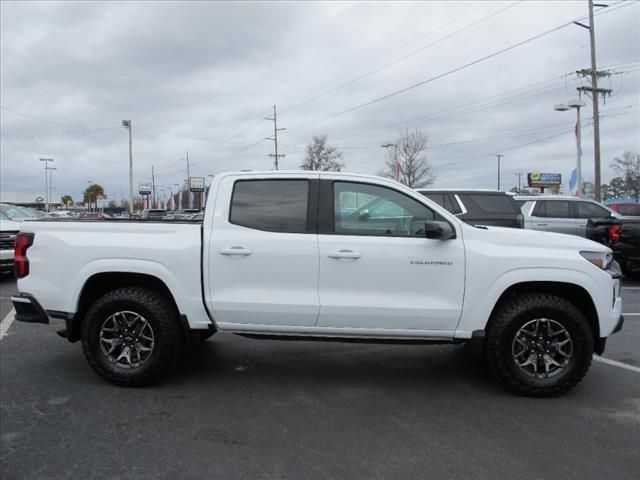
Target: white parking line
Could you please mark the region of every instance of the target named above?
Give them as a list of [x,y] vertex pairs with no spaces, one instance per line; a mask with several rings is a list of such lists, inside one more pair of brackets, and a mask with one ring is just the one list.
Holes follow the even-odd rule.
[[0,320],[0,340],[5,336],[6,336],[8,330],[12,323],[13,323],[15,315],[15,310],[13,307],[1,322]]
[[592,358],[596,361],[609,365],[621,368],[635,372],[640,374],[640,367],[633,366],[625,363],[620,362],[606,358],[595,355]]
[[640,313],[624,313],[621,315],[626,316],[640,316]]
[[624,287],[620,287],[623,289],[628,290],[640,290],[640,287],[635,286],[631,287],[627,286],[622,286]]

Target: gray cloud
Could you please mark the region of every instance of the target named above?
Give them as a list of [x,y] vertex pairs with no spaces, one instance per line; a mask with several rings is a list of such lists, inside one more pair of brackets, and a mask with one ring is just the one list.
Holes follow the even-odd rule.
[[[189,150],[194,174],[205,175],[231,169],[270,168],[271,141],[259,141],[271,133],[272,124],[262,119],[276,102],[281,110],[281,126],[290,129],[281,136],[284,168],[295,168],[301,163],[304,146],[314,134],[327,134],[343,151],[348,170],[375,173],[382,165],[384,153],[379,144],[392,140],[402,126],[425,128],[429,135],[429,154],[438,176],[437,186],[495,187],[495,153],[503,153],[503,187],[515,184],[515,173],[536,170],[570,172],[576,152],[572,132],[575,112],[554,112],[552,106],[575,96],[575,75],[562,76],[589,65],[588,32],[574,25],[408,92],[304,128],[297,128],[447,71],[585,14],[586,2],[523,2],[468,30],[348,86],[296,108],[288,108],[424,46],[509,4],[505,2],[340,3],[192,2],[2,2],[1,105],[48,122],[28,118],[1,109],[0,188],[7,191],[37,191],[43,188],[41,156],[56,157],[55,185],[59,194],[70,193],[77,198],[89,179],[103,184],[112,198],[126,193],[128,186],[127,133],[119,124],[125,118],[133,121],[135,183],[147,180],[154,164],[160,185],[173,186],[185,177],[184,151]],[[636,4],[596,17],[599,65],[612,67],[611,86],[616,94],[603,106],[602,155],[606,164],[625,150],[640,150],[640,41],[640,4]],[[592,172],[592,139],[588,125],[583,130],[584,173]],[[585,124],[592,113],[589,105],[583,111]],[[613,173],[604,165],[605,180]]]

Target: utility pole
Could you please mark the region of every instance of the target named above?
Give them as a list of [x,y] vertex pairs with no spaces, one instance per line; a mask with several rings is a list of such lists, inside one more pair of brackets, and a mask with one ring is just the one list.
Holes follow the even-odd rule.
[[518,189],[517,191],[519,195],[521,191],[521,178],[524,174],[520,172],[519,172],[515,174],[518,178]]
[[155,188],[155,180],[154,171],[154,167],[152,164],[152,206],[150,207],[151,209],[155,208],[156,199]]
[[50,158],[41,158],[38,160],[45,162],[45,193],[44,191],[45,197],[45,209],[48,213],[49,209],[49,201],[48,172],[48,163],[54,161],[54,159]]
[[273,117],[265,117],[265,120],[273,121],[274,125],[274,133],[273,137],[266,137],[266,139],[274,141],[274,154],[267,155],[275,159],[274,160],[275,170],[278,170],[279,162],[279,158],[286,156],[283,154],[278,154],[278,136],[277,138],[278,131],[283,131],[287,128],[277,128],[277,112],[276,105],[273,105]]
[[381,145],[382,148],[387,148],[387,149],[392,147],[394,148],[393,153],[394,151],[395,169],[395,180],[400,183],[401,173],[401,169],[400,162],[398,154],[398,149],[399,145],[394,143],[388,143],[386,144]]
[[501,164],[501,158],[505,155],[500,154],[497,154],[496,156],[498,161],[497,166],[497,189],[500,190],[500,173],[501,167],[500,162]]
[[53,201],[53,197],[52,176],[52,171],[58,169],[55,167],[50,167],[48,168],[49,172],[49,203],[50,205]]
[[187,174],[187,180],[189,188],[190,188],[190,165],[189,160],[188,151],[186,151],[186,156]]
[[598,77],[603,77],[611,75],[606,71],[598,71],[596,61],[595,30],[593,15],[593,6],[606,7],[609,5],[603,4],[594,4],[592,0],[588,0],[589,16],[589,24],[588,26],[578,22],[573,23],[588,30],[590,35],[590,48],[591,68],[577,71],[579,75],[591,77],[591,87],[578,87],[579,92],[590,92],[592,100],[593,110],[594,153],[594,173],[595,201],[601,201],[601,167],[600,144],[599,115],[598,93],[605,95],[611,94],[611,89],[606,89],[598,88]]
[[132,150],[132,124],[131,120],[123,120],[122,123],[123,126],[128,129],[129,137],[129,210],[130,216],[133,216],[133,173]]

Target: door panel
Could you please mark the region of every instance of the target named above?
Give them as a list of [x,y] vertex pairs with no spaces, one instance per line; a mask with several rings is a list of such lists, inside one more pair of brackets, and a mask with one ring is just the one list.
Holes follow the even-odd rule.
[[[318,326],[337,327],[436,330],[454,330],[460,317],[464,287],[464,251],[461,239],[443,241],[420,238],[379,237],[331,235],[319,235],[320,263],[320,298],[321,306]],[[334,254],[339,252],[350,253],[356,258],[347,256],[338,259]]]
[[[329,232],[318,235],[320,274],[319,290],[321,307],[317,325],[324,327],[439,330],[450,331],[455,329],[461,313],[464,288],[464,247],[460,237],[445,241],[424,238],[424,220],[445,220],[441,216],[416,200],[390,188],[362,183],[322,181],[332,184],[330,198],[326,205],[321,202],[320,218],[326,217],[321,209],[333,209],[333,222]],[[367,203],[353,210],[349,207],[356,197],[367,199]],[[360,215],[366,209],[367,215]]]
[[530,228],[538,230],[569,234],[575,235],[577,230],[577,219],[572,216],[570,202],[566,200],[538,200],[533,210],[530,220]]
[[[312,326],[316,323],[319,311],[318,284],[318,247],[315,229],[308,233],[307,206],[311,194],[306,180],[278,180],[266,180],[260,185],[260,180],[250,180],[251,185],[242,184],[231,177],[221,181],[218,198],[230,198],[233,190],[233,206],[216,204],[213,227],[208,254],[208,266],[210,270],[209,303],[217,323],[267,325]],[[267,231],[271,228],[280,231]]]

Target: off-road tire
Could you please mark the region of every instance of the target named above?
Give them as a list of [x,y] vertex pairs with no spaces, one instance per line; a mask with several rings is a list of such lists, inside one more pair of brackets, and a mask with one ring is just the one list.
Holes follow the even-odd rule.
[[[560,297],[546,293],[529,293],[513,297],[500,306],[490,320],[486,330],[485,354],[490,370],[499,381],[511,390],[522,395],[534,397],[551,397],[566,393],[579,383],[590,367],[594,350],[593,334],[588,322],[580,310],[570,302]],[[512,345],[515,336],[519,329],[528,322],[538,318],[547,318],[559,323],[569,332],[573,343],[573,352],[568,364],[557,376],[546,378],[531,378],[521,371],[513,358]]]
[[[136,287],[119,288],[105,294],[93,303],[87,312],[82,323],[81,337],[84,355],[95,372],[110,383],[120,386],[131,387],[141,387],[155,382],[168,371],[179,355],[182,349],[184,337],[175,307],[161,294],[153,290]],[[103,352],[99,344],[100,330],[104,321],[113,313],[126,310],[141,314],[153,329],[155,340],[153,350],[146,361],[138,367],[126,369],[114,365]]]

